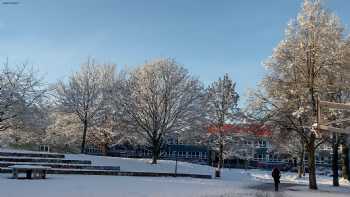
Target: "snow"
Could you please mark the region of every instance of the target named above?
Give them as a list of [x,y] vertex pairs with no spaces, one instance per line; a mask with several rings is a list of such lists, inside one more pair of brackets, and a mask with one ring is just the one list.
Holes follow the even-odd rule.
[[[0,176],[0,193],[2,197],[18,196],[55,197],[74,197],[78,196],[91,197],[128,196],[133,197],[150,196],[154,197],[193,196],[214,195],[223,192],[234,192],[238,188],[233,188],[225,182],[218,180],[195,179],[187,178],[173,178],[151,177],[126,177],[104,176],[58,175],[53,176],[51,174],[47,180],[15,180]],[[12,189],[16,187],[21,188],[16,190]]]
[[[347,196],[350,192],[350,184],[345,181],[341,181],[341,186],[336,188],[331,186],[332,181],[331,177],[323,176],[318,176],[319,191],[312,191],[308,189],[307,182],[307,177],[300,179],[296,177],[295,173],[282,173],[282,179],[281,192],[276,193],[272,191],[272,180],[270,175],[270,171],[258,170],[223,169],[221,179],[200,179],[177,177],[139,177],[117,176],[52,175],[48,175],[48,179],[44,180],[19,180],[9,179],[10,174],[0,174],[0,197],[18,197],[22,196],[31,197],[74,197],[78,196],[91,197],[116,197],[120,196],[137,197],[242,197],[274,196],[289,197],[299,197],[303,196],[314,197],[324,197],[333,196],[338,197]],[[175,162],[162,160],[156,165],[150,164],[150,159],[139,159],[108,157],[85,155],[76,155],[68,154],[65,159],[76,159],[91,160],[93,165],[103,165],[120,166],[122,171],[170,172],[174,172]],[[208,166],[192,164],[184,162],[178,162],[178,173],[185,173],[213,174],[214,169]]]
[[55,155],[60,153],[56,153],[44,152],[39,151],[23,150],[14,149],[6,148],[0,148],[0,152],[15,153],[30,153],[45,154],[53,154]]
[[[78,154],[67,154],[65,159],[80,160],[92,160],[92,165],[97,166],[120,166],[120,171],[126,171],[149,172],[166,172],[173,173],[175,170],[175,161],[165,160],[159,160],[159,164],[154,165],[151,164],[151,159],[139,159],[127,158],[111,157],[97,156]],[[178,162],[178,173],[206,174],[211,175],[214,173],[214,169],[212,167],[205,165],[201,165],[193,164],[185,162]]]
[[[244,197],[259,196],[259,194],[268,194],[264,196],[275,196],[273,192],[261,191],[251,188],[261,183],[249,178],[248,173],[241,170],[224,170],[225,176],[221,179],[202,179],[162,177],[134,177],[112,176],[94,176],[72,175],[49,175],[47,180],[16,180],[7,178],[8,175],[0,175],[0,197],[18,197],[22,196],[31,197],[74,197],[78,196],[95,197],[113,197],[117,196],[140,197],[216,197],[231,197],[240,196]],[[309,191],[306,186],[295,186],[289,191],[278,192],[282,196],[294,197],[305,196],[312,197],[317,196],[321,197],[334,196],[336,197],[347,196],[350,191],[349,187],[334,188],[328,185],[321,185],[319,191]]]
[[30,165],[11,165],[13,166],[8,166],[8,168],[13,169],[51,169],[51,167],[40,166]]
[[[309,178],[307,173],[306,176],[301,178],[298,178],[297,174],[292,172],[281,172],[281,181],[287,183],[303,184],[307,185],[308,184],[308,180]],[[270,171],[260,170],[250,170],[250,173],[251,175],[254,179],[263,181],[270,180],[272,181],[271,177],[271,173]],[[320,184],[331,185],[332,183],[332,177],[328,176],[319,176],[318,174],[317,178],[317,182]],[[344,185],[350,185],[344,180],[340,181],[340,183]]]

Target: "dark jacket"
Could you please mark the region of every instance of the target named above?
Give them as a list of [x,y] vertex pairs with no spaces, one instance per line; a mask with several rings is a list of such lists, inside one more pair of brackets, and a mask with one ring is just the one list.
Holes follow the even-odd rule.
[[274,180],[279,182],[281,175],[280,174],[280,170],[278,168],[274,168],[272,171],[272,176],[274,179]]

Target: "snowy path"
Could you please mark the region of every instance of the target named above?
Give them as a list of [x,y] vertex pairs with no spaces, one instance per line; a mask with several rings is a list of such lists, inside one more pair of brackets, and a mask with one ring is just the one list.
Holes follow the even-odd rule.
[[[251,189],[265,191],[273,192],[274,190],[274,184],[270,183],[260,183],[262,184],[253,185],[249,187]],[[300,184],[290,183],[281,183],[279,186],[279,191],[293,191],[292,187],[299,186],[304,186]]]
[[321,186],[319,191],[309,191],[306,185],[294,185],[289,183],[282,186],[282,192],[269,192],[272,188],[272,183],[242,180],[242,181],[237,180],[214,179],[210,180],[202,179],[180,178],[144,177],[97,176],[69,175],[49,175],[48,180],[20,180],[8,179],[9,174],[2,174],[0,177],[0,197],[18,197],[22,196],[31,197],[75,197],[79,196],[90,197],[181,197],[275,197],[301,197],[305,196],[310,197],[327,197],[331,196],[338,197],[349,196],[350,191],[350,187],[342,187],[335,189],[330,186]]

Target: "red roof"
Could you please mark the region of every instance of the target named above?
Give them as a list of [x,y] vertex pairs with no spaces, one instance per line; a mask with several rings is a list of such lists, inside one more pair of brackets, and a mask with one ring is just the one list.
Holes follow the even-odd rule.
[[[244,124],[238,125],[230,124],[226,124],[222,127],[222,131],[225,133],[249,133],[253,134],[257,136],[270,136],[272,135],[272,131],[266,126],[261,124]],[[215,126],[212,126],[208,128],[208,132],[211,133],[216,133],[220,131],[220,128]]]

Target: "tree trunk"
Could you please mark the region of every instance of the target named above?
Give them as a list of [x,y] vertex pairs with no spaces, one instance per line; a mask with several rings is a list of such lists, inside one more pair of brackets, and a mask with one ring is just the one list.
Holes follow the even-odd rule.
[[304,159],[300,157],[299,159],[298,170],[298,177],[300,178],[304,176],[305,176],[304,160]]
[[345,179],[350,180],[350,176],[349,161],[349,147],[346,143],[342,143],[342,177]]
[[307,146],[308,156],[308,161],[309,179],[309,188],[312,189],[317,189],[316,175],[316,171],[315,154],[315,134],[312,133],[310,137],[310,141]]
[[86,139],[88,124],[87,125],[87,120],[85,119],[83,123],[83,138],[81,148],[81,153],[84,154],[85,152],[85,147]]
[[153,140],[152,149],[152,164],[157,164],[157,161],[159,157],[160,151],[160,146],[159,141],[155,140]]
[[300,178],[305,175],[304,172],[305,171],[304,168],[304,163],[305,151],[303,150],[300,155],[299,157],[298,168],[298,177]]
[[105,143],[101,146],[103,146],[103,155],[106,156],[107,156],[108,150],[108,145],[109,144]]
[[332,164],[333,180],[333,186],[339,186],[339,182],[338,165],[338,151],[339,145],[337,141],[337,135],[334,133],[333,132],[332,147],[333,155],[332,160]]
[[[317,190],[316,171],[316,167],[315,156],[316,148],[315,143],[316,139],[316,135],[314,132],[310,131],[310,135],[309,140],[307,144],[308,158],[309,181],[309,188],[312,189]],[[314,86],[315,78],[314,72],[315,74],[315,68],[313,63],[312,62],[312,58],[308,52],[306,56],[307,58],[307,66],[309,70],[308,69],[309,78],[310,76],[309,83],[310,81],[309,87],[309,91],[311,99],[311,105],[314,117],[317,117],[318,110],[317,109],[316,102]]]
[[223,142],[220,142],[219,147],[219,160],[218,167],[220,170],[223,166]]

